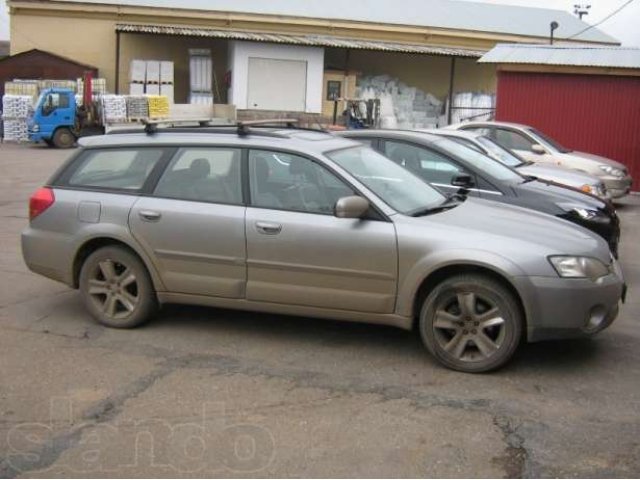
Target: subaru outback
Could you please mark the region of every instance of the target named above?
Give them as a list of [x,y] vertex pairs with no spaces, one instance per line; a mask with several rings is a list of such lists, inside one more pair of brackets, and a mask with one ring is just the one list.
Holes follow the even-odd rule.
[[321,132],[276,128],[251,128],[241,125],[236,128],[158,128],[82,139],[78,150],[30,200],[30,224],[22,234],[23,256],[30,270],[78,289],[89,313],[102,324],[117,328],[134,327],[150,319],[162,303],[180,303],[389,325],[418,331],[427,349],[445,366],[465,372],[483,372],[506,364],[521,342],[595,334],[612,324],[625,288],[621,271],[603,239],[585,229],[549,215],[476,198],[446,197],[410,172],[366,146]]

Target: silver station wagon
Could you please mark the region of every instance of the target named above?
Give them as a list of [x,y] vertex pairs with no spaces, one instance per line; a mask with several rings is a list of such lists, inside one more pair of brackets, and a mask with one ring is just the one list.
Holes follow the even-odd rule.
[[163,303],[181,303],[390,325],[418,331],[429,351],[445,366],[467,372],[481,372],[497,368],[509,360],[521,342],[594,334],[612,324],[625,289],[621,271],[603,239],[569,222],[518,207],[454,195],[446,197],[394,162],[362,145],[321,132],[294,129],[249,127],[241,124],[233,128],[164,128],[150,125],[147,132],[129,132],[85,139],[69,160],[30,200],[30,225],[22,234],[23,257],[31,270],[79,289],[89,313],[104,325],[120,328],[134,327],[149,319]]

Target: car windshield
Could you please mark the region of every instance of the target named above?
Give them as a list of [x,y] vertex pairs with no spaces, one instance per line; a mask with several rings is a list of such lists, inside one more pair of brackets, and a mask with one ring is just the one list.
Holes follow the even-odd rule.
[[325,155],[356,178],[387,204],[400,213],[410,215],[417,211],[436,207],[446,201],[445,197],[435,189],[413,174],[386,157],[367,147],[352,147],[341,150],[329,152]]
[[533,128],[529,128],[528,131],[537,137],[545,143],[549,147],[556,150],[560,153],[569,153],[572,151],[563,146],[556,141],[549,137],[545,134]]
[[489,154],[502,163],[510,167],[515,168],[527,163],[515,154],[504,148],[489,138],[484,136],[481,136],[476,139],[489,153]]
[[437,146],[443,149],[447,152],[470,164],[478,170],[485,173],[492,178],[506,182],[521,183],[526,179],[510,168],[488,156],[473,149],[447,139],[439,139],[436,143]]

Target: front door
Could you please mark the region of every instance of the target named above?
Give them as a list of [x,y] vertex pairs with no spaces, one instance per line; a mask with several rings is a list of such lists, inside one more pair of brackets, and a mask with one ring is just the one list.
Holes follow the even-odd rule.
[[341,197],[353,195],[354,191],[342,180],[315,161],[295,155],[272,151],[251,150],[249,156],[251,204],[246,216],[248,277],[247,282],[247,299],[257,301],[352,311],[379,313],[392,313],[395,307],[398,269],[396,235],[393,223],[379,219],[343,219],[335,217],[333,213],[336,201]]
[[244,298],[246,281],[245,209],[243,205],[240,175],[241,153],[239,149],[222,148],[183,148],[169,164],[155,189],[152,197],[141,197],[135,204],[130,214],[130,227],[134,236],[152,258],[166,287],[169,292],[234,298]]

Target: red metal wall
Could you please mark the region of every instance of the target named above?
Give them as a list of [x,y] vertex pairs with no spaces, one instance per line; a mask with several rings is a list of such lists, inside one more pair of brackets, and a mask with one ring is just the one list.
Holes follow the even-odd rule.
[[634,178],[633,190],[640,191],[640,77],[626,77],[599,75],[505,72],[499,72],[498,79],[496,119],[531,125],[552,137],[568,148],[600,155],[616,160],[626,165]]

